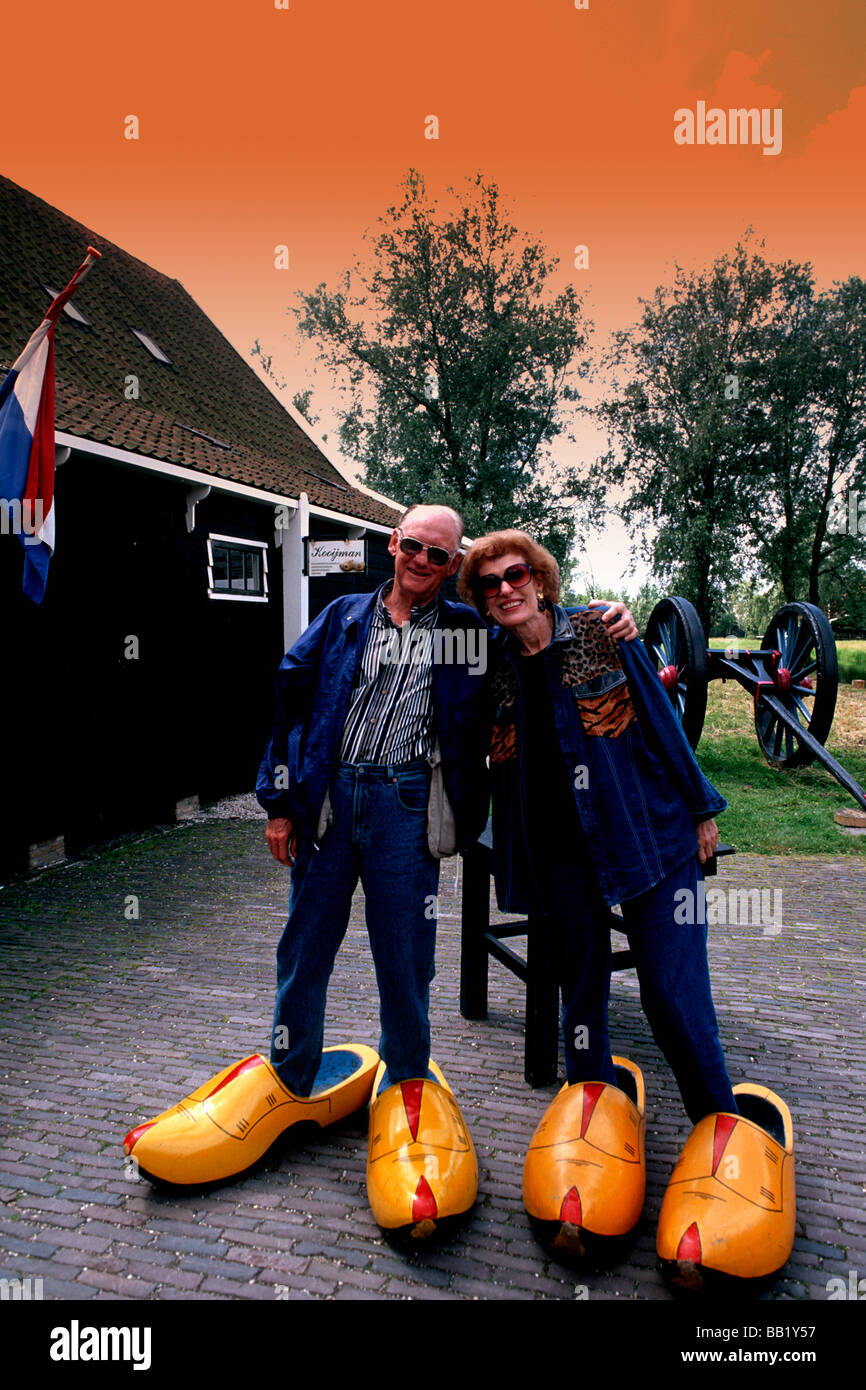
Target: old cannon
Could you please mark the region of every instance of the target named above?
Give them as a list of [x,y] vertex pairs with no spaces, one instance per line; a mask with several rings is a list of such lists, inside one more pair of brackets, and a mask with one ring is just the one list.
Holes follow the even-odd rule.
[[[838,687],[838,671],[835,640],[826,616],[817,607],[801,601],[785,605],[772,619],[759,649],[709,649],[695,607],[681,596],[662,599],[652,611],[643,640],[691,746],[696,747],[704,724],[709,680],[734,679],[753,695],[758,743],[770,763],[783,768],[819,762],[832,774],[865,811],[866,792],[822,746],[832,726]],[[526,984],[525,1017],[525,1079],[534,1087],[555,1081],[559,1039],[558,989],[543,957],[544,926],[529,919],[489,924],[491,852],[489,830],[464,853],[460,1006],[464,1018],[487,1018],[487,982],[489,957],[493,957]],[[614,971],[633,965],[631,950],[615,950],[611,956]],[[525,959],[505,944],[508,938],[527,936],[527,954]],[[705,877],[716,872],[715,858],[704,865]],[[610,927],[621,930],[621,919],[611,912]],[[719,846],[718,854],[732,854],[731,846]]]
[[683,597],[666,597],[652,610],[643,639],[692,749],[702,736],[709,680],[734,679],[753,695],[756,733],[760,747],[770,763],[780,767],[803,766],[817,760],[847,790],[861,808],[866,810],[866,792],[824,748],[833,721],[838,687],[838,670],[835,639],[827,618],[817,606],[804,602],[787,603],[771,620],[759,649],[709,649],[696,609]]

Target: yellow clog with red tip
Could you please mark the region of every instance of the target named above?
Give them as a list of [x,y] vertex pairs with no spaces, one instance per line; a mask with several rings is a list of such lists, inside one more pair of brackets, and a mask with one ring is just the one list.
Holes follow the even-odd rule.
[[436,1080],[417,1078],[393,1084],[378,1094],[386,1070],[383,1062],[377,1074],[371,1105],[367,1170],[368,1196],[375,1220],[387,1234],[406,1238],[411,1244],[427,1240],[445,1224],[467,1214],[477,1198],[478,1168],[475,1150],[453,1092],[436,1064],[431,1061],[428,1068]]
[[603,1251],[606,1242],[626,1236],[639,1221],[645,1196],[645,1088],[641,1070],[627,1059],[613,1057],[620,1081],[631,1093],[605,1082],[582,1082],[564,1086],[549,1107],[535,1131],[526,1156],[523,1177],[523,1201],[537,1235],[557,1253],[578,1258]]
[[724,1277],[739,1280],[764,1279],[776,1273],[785,1265],[793,1246],[796,1216],[793,1129],[790,1111],[780,1097],[766,1087],[745,1082],[733,1088],[740,1114],[716,1113],[704,1117],[693,1130],[678,1159],[663,1200],[658,1226],[657,1252],[667,1276],[679,1287],[698,1290]]
[[379,1061],[378,1053],[363,1044],[325,1048],[314,1094],[299,1098],[285,1087],[269,1062],[258,1053],[226,1068],[170,1109],[131,1130],[123,1142],[124,1152],[134,1160],[141,1174],[156,1181],[180,1185],[207,1183],[233,1177],[255,1164],[288,1128],[307,1121],[324,1127],[362,1108],[369,1098]]

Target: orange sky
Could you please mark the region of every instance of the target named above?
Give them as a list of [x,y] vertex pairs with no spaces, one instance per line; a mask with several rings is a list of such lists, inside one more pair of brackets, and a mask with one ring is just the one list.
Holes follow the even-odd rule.
[[[865,271],[866,5],[854,0],[591,0],[584,11],[563,0],[289,0],[285,11],[269,0],[152,0],[140,7],[95,0],[80,8],[47,0],[4,19],[3,173],[181,282],[245,357],[258,337],[294,390],[305,385],[312,351],[298,352],[285,311],[296,290],[334,279],[361,249],[361,235],[396,197],[398,182],[413,165],[437,191],[479,169],[500,184],[518,227],[542,239],[587,298],[600,337],[635,318],[636,300],[669,277],[672,263],[708,263],[753,224],[773,256],[812,261],[820,284]],[[675,109],[707,105],[782,108],[783,148],[775,158],[752,146],[679,146],[673,140]],[[606,544],[612,569],[622,569],[621,541],[612,532]],[[574,244],[589,245],[590,270],[573,269]],[[273,268],[275,244],[290,246],[290,270]],[[140,139],[123,139],[124,117],[139,117]],[[439,140],[424,139],[425,116],[439,119]]]

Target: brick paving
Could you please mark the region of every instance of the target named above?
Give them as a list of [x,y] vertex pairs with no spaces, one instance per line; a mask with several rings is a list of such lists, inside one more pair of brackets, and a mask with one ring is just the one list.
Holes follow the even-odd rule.
[[[610,1010],[614,1047],[639,1062],[647,1081],[648,1184],[644,1215],[628,1254],[611,1269],[574,1272],[549,1259],[532,1237],[519,1195],[525,1147],[555,1088],[532,1091],[523,1080],[522,990],[514,976],[491,964],[489,1019],[470,1023],[459,1015],[459,890],[456,860],[443,865],[437,977],[431,993],[435,1054],[458,1096],[480,1157],[480,1201],[467,1225],[445,1245],[412,1257],[385,1243],[367,1207],[364,1184],[366,1129],[357,1117],[267,1160],[252,1173],[216,1189],[167,1195],[126,1173],[119,1141],[131,1124],[164,1109],[228,1063],[265,1046],[271,1022],[274,950],[284,917],[288,877],[265,852],[262,821],[223,820],[175,826],[102,849],[83,861],[43,872],[0,893],[0,947],[3,959],[0,1070],[0,1278],[42,1278],[45,1298],[198,1300],[351,1299],[670,1300],[655,1261],[655,1223],[668,1175],[689,1127],[675,1085],[647,1030],[633,972],[615,975]],[[734,1080],[755,1078],[779,1090],[793,1110],[797,1143],[798,1235],[790,1261],[763,1300],[826,1300],[828,1279],[866,1273],[863,985],[866,862],[828,858],[765,858],[743,855],[722,864],[719,885],[783,890],[784,924],[776,936],[752,925],[711,927],[711,965],[722,1036]],[[377,998],[359,894],[330,988],[327,1041],[377,1041]]]

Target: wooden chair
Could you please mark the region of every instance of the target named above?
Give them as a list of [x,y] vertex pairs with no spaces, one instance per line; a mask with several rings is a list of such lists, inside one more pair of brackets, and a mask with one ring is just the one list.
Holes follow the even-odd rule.
[[[482,837],[463,854],[463,882],[461,920],[460,1010],[464,1019],[483,1020],[488,1016],[488,968],[490,956],[500,962],[526,984],[524,1075],[531,1087],[545,1086],[556,1082],[560,1027],[559,986],[545,965],[537,946],[544,924],[531,916],[526,919],[490,926],[489,914],[492,850],[488,826]],[[717,873],[717,857],[736,853],[734,847],[720,844],[714,857],[702,865],[705,878]],[[634,966],[632,952],[626,949],[613,952],[612,970],[623,970]],[[503,943],[511,937],[527,937],[526,957],[522,957]],[[611,927],[622,931],[622,918],[612,910],[608,913]]]

